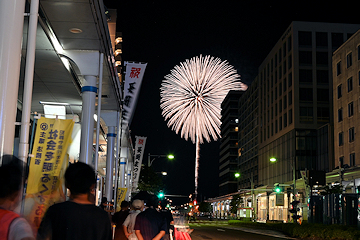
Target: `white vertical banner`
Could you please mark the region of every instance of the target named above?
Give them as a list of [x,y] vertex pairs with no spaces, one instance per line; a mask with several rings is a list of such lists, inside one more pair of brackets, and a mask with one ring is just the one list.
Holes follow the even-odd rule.
[[132,188],[134,192],[137,189],[139,177],[140,174],[142,161],[145,147],[146,139],[146,137],[135,136],[136,140],[135,145],[134,160],[133,169],[132,180],[133,178],[132,184]]
[[148,63],[123,62],[126,67],[125,78],[124,92],[123,107],[124,107],[122,113],[123,123],[130,126],[131,122],[137,102],[138,97],[142,81],[147,64]]

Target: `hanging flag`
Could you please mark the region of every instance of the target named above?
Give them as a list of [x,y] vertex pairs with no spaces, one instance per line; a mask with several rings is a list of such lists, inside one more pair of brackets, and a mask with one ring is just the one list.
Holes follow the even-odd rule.
[[123,62],[126,67],[125,78],[124,93],[123,106],[122,115],[123,123],[130,126],[131,122],[133,116],[137,101],[141,85],[147,63]]
[[121,209],[121,202],[124,201],[127,191],[127,188],[124,188],[118,187],[117,192],[116,210],[116,212],[120,211]]
[[142,161],[145,147],[146,139],[146,137],[135,136],[136,140],[135,145],[134,159],[133,168],[133,173],[132,175],[133,179],[132,184],[133,182],[133,191],[136,191],[138,184],[139,176],[140,174]]
[[39,227],[42,218],[47,208],[51,205],[56,202],[64,201],[65,199],[62,177],[67,166],[68,160],[67,150],[71,140],[71,134],[73,129],[74,123],[73,119],[67,120],[40,118],[37,123],[33,149],[29,167],[29,174],[26,192],[25,209],[24,213],[30,223],[34,224],[35,227]]

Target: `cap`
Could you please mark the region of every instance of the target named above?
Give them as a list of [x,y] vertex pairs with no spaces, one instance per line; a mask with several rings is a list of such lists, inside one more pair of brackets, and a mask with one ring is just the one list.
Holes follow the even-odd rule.
[[137,199],[133,200],[132,206],[135,208],[140,208],[144,206],[144,201],[142,200]]

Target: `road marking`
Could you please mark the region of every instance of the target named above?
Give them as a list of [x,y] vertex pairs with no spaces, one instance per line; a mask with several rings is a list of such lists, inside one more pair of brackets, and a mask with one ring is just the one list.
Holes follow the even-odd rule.
[[219,231],[225,232],[227,230],[221,229],[216,229]]

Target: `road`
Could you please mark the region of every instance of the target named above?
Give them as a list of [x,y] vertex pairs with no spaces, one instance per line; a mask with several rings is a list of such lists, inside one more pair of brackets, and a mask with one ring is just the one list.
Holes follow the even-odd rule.
[[294,239],[285,236],[284,234],[270,230],[258,229],[250,229],[246,228],[234,227],[226,225],[213,225],[197,224],[195,225],[191,225],[191,228],[195,230],[191,234],[192,240],[244,240],[248,239],[255,240],[264,240],[285,239]]

